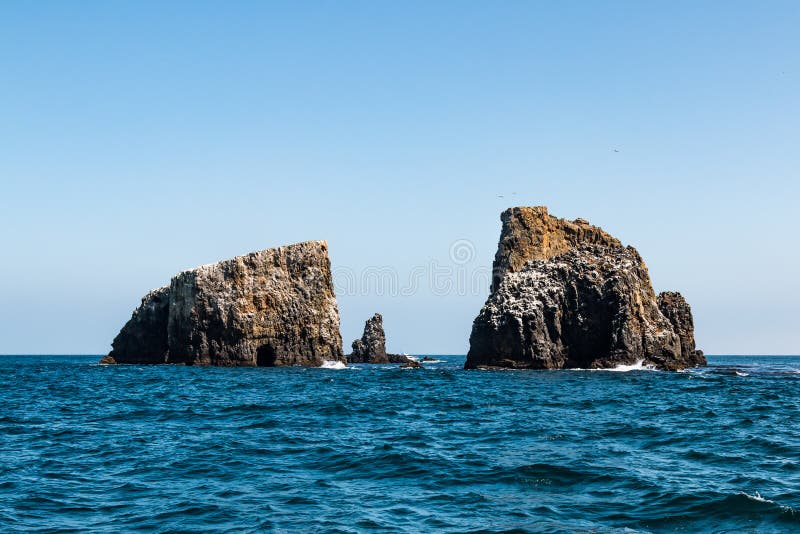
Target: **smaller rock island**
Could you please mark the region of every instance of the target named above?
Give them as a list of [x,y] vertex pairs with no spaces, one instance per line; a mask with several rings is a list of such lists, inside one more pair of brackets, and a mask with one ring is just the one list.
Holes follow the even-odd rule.
[[366,321],[362,337],[353,341],[352,346],[352,354],[347,356],[347,361],[351,363],[369,363],[373,364],[384,363],[408,363],[413,360],[403,355],[392,354],[388,354],[385,347],[386,345],[385,334],[383,326],[383,319],[381,314],[376,313]]

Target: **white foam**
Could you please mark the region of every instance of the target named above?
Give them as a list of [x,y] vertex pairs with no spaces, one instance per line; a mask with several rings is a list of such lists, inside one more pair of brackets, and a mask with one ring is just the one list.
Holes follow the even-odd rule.
[[611,368],[592,368],[588,369],[582,368],[575,368],[570,370],[579,371],[594,371],[617,372],[644,371],[654,371],[656,370],[655,366],[649,364],[644,366],[644,359],[636,361],[634,364],[628,365],[621,364]]
[[345,363],[340,361],[335,361],[325,360],[320,367],[326,369],[346,369],[347,367]]
[[624,372],[640,370],[655,370],[655,366],[651,365],[644,365],[644,360],[642,359],[631,365],[619,365],[613,368],[606,370],[616,372]]
[[747,494],[746,492],[740,492],[740,494],[752,500],[760,502],[769,503],[775,504],[775,502],[766,498],[762,497],[758,491],[756,491],[754,495]]

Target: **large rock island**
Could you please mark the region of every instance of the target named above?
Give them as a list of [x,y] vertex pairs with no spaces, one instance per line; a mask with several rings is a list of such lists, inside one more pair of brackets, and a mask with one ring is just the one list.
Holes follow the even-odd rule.
[[518,207],[503,211],[501,236],[495,258],[491,294],[473,325],[465,368],[525,368],[532,369],[605,368],[642,362],[662,369],[673,370],[706,364],[702,352],[695,349],[693,321],[689,305],[680,294],[671,292],[656,296],[643,260],[634,248],[624,246],[613,236],[581,219],[570,221],[550,216],[545,207]]
[[252,253],[182,272],[173,277],[169,285],[148,293],[112,343],[112,350],[101,363],[172,364],[234,366],[275,366],[294,365],[319,366],[326,360],[343,361],[339,314],[333,287],[327,243],[323,241],[310,241]]

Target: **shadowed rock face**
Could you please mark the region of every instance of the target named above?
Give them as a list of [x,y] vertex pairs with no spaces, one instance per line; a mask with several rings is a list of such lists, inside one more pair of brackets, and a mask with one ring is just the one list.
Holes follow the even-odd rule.
[[693,317],[690,306],[683,296],[677,292],[661,292],[657,298],[658,306],[663,315],[669,320],[680,340],[681,346],[681,358],[678,363],[679,367],[688,367],[700,365],[705,365],[706,361],[702,351],[696,349],[695,345]]
[[112,343],[112,352],[100,363],[114,363],[119,359],[123,359],[124,363],[141,364],[167,363],[168,347],[167,325],[169,313],[169,285],[152,291],[143,297],[140,306],[134,311],[131,319],[123,327]]
[[[584,221],[569,222],[549,216],[545,208],[514,208],[503,213],[503,229],[495,261],[497,285],[473,324],[466,368],[489,367],[547,369],[574,368],[605,368],[642,362],[664,369],[677,369],[706,363],[701,353],[695,350],[690,310],[683,299],[671,295],[657,300],[645,265],[635,248],[622,246],[618,240]],[[667,315],[661,309],[666,307],[671,311]]]
[[375,313],[372,318],[368,319],[365,324],[364,332],[361,338],[352,342],[352,354],[348,356],[348,361],[362,363],[388,363],[389,361],[385,346],[385,335],[383,327],[382,317],[379,313]]
[[312,241],[258,252],[185,271],[174,276],[169,286],[148,294],[112,344],[112,350],[104,363],[168,363],[231,366],[321,365],[324,360],[343,361],[338,310],[334,293],[326,242]]
[[352,346],[353,353],[347,356],[348,362],[355,363],[406,363],[410,361],[405,355],[387,354],[385,347],[386,344],[382,318],[381,314],[375,312],[374,316],[366,321],[364,331],[361,338],[353,341]]

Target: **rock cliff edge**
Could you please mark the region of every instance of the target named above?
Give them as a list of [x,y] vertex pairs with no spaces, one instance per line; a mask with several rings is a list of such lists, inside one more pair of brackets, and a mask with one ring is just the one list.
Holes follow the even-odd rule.
[[148,293],[112,343],[112,351],[100,362],[148,364],[167,363],[195,365],[243,366],[321,365],[325,360],[344,361],[340,331],[339,314],[333,286],[326,241],[310,241],[252,253],[182,272],[173,277],[169,285]]

